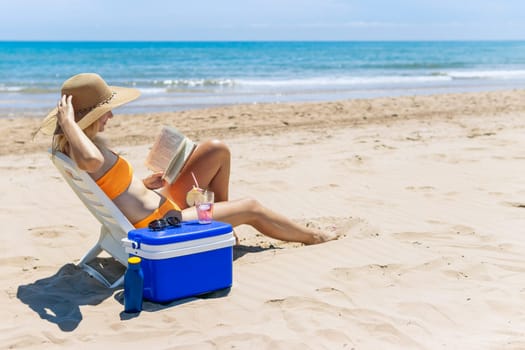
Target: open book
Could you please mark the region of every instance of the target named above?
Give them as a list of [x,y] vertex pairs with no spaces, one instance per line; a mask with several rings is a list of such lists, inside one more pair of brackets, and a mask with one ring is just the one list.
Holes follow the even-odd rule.
[[163,178],[170,184],[176,180],[181,170],[196,147],[196,144],[176,129],[169,126],[164,126],[159,134],[156,138],[154,143],[150,151],[147,156],[145,163],[148,168],[154,172],[164,172]]

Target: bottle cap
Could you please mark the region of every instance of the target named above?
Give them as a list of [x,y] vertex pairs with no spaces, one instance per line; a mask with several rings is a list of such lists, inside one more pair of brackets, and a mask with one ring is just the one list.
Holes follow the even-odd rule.
[[141,262],[141,258],[136,256],[135,256],[128,258],[128,263],[131,264],[137,264]]

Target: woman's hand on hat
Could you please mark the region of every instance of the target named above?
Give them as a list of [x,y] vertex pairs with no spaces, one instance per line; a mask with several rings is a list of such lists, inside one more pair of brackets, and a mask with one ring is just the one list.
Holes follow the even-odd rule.
[[61,99],[59,101],[57,105],[57,113],[58,121],[62,126],[64,122],[68,121],[75,122],[74,110],[72,102],[72,95],[69,96],[63,95]]

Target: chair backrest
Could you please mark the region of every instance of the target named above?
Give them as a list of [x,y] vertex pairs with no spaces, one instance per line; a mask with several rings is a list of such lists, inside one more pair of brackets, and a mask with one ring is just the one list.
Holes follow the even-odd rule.
[[69,157],[63,153],[57,151],[50,156],[52,161],[69,185],[88,209],[96,218],[119,243],[122,238],[127,237],[127,233],[135,228],[133,226],[120,210],[100,188],[88,173],[78,168],[74,162]]

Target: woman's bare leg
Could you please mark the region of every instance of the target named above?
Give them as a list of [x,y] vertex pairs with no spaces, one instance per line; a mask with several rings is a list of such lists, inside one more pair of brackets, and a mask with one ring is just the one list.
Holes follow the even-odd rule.
[[[308,244],[313,244],[320,243],[337,238],[336,234],[325,233],[302,226],[279,214],[261,205],[258,201],[251,199],[242,199],[226,202],[214,203],[214,219],[230,223],[233,227],[244,224],[251,225],[260,232],[270,237],[284,241],[297,242]],[[196,213],[195,208],[188,208],[183,211],[183,220],[191,220],[196,219]]]
[[177,203],[181,208],[185,208],[182,213],[184,221],[197,219],[195,207],[188,208],[186,202],[186,194],[195,184],[191,172],[195,174],[201,188],[211,189],[215,194],[214,219],[229,223],[234,227],[244,224],[251,225],[260,232],[270,237],[284,241],[299,242],[307,244],[316,244],[337,238],[336,234],[323,233],[300,225],[277,213],[261,205],[258,201],[252,199],[228,200],[230,169],[230,152],[228,147],[222,142],[214,140],[205,142],[199,145],[194,152],[175,183],[168,187],[171,199]]
[[168,190],[171,198],[181,208],[187,208],[186,197],[187,192],[192,189],[194,182],[191,172],[193,172],[201,188],[212,190],[215,194],[215,202],[227,201],[229,197],[230,161],[231,156],[228,146],[223,142],[216,140],[211,140],[198,145],[182,171],[177,181],[170,185]]

